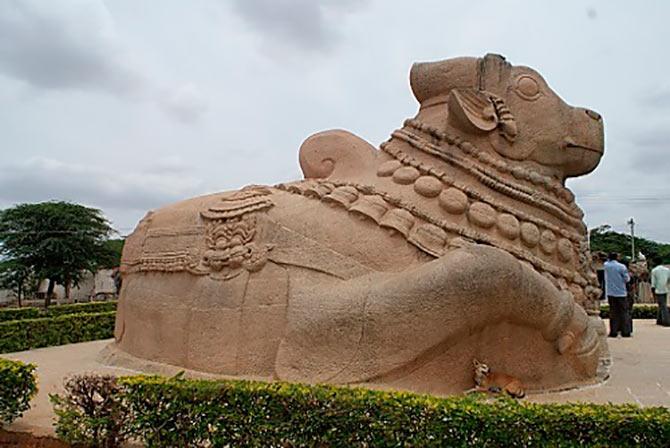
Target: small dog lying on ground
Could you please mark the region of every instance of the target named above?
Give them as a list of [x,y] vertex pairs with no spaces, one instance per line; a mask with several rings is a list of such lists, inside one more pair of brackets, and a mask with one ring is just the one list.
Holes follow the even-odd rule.
[[472,390],[475,392],[487,392],[496,394],[505,393],[514,398],[523,398],[525,394],[524,386],[520,380],[512,376],[502,373],[492,372],[489,366],[473,358],[475,388]]

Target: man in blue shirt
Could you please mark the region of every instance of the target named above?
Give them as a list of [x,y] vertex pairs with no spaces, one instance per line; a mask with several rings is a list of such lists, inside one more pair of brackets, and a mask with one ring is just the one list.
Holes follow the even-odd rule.
[[608,261],[604,263],[605,283],[605,292],[607,296],[610,309],[610,328],[609,337],[617,337],[620,332],[623,337],[631,337],[630,315],[631,311],[627,299],[627,290],[626,285],[630,279],[627,268],[619,262],[617,253],[610,253],[608,257]]

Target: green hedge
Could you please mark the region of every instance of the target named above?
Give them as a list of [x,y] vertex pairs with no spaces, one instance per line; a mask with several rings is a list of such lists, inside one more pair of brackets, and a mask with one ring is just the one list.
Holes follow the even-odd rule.
[[18,320],[39,318],[43,315],[42,311],[38,308],[30,307],[24,308],[0,308],[0,322]]
[[[657,319],[657,312],[658,308],[657,305],[651,304],[634,304],[632,311],[632,319]],[[600,317],[604,319],[609,317],[609,305],[601,305],[600,312]]]
[[95,302],[59,305],[53,306],[45,310],[41,308],[32,307],[18,308],[0,308],[0,322],[16,320],[33,319],[44,317],[55,316],[67,314],[88,313],[98,313],[102,312],[115,311],[117,307],[117,301],[102,301]]
[[[635,405],[559,404],[538,404],[503,398],[494,400],[478,395],[442,398],[406,393],[374,391],[357,388],[240,381],[213,381],[138,376],[122,378],[112,384],[104,380],[99,400],[91,405],[92,386],[101,382],[85,379],[80,381],[90,386],[78,389],[85,392],[64,397],[52,396],[57,417],[56,432],[68,442],[100,446],[122,435],[151,447],[179,446],[244,447],[538,447],[606,446],[611,447],[668,447],[670,443],[670,409],[657,407],[641,408]],[[93,433],[105,438],[95,440]]]
[[61,305],[50,307],[46,313],[50,316],[57,316],[69,314],[90,313],[99,313],[116,311],[118,301],[100,301],[96,302],[82,303]]
[[36,378],[34,374],[35,366],[31,364],[25,364],[21,362],[0,359],[0,423],[10,423],[29,409],[31,399],[37,392]]
[[0,353],[14,352],[36,348],[96,340],[109,338],[113,337],[116,311],[110,311],[99,313],[90,313],[68,314],[51,317],[0,322]]

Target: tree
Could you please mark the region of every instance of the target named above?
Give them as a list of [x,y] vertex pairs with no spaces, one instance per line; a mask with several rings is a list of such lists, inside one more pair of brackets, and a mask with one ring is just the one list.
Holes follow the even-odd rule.
[[[625,256],[630,254],[631,248],[631,240],[630,235],[614,231],[609,225],[603,225],[590,230],[590,246],[592,252],[599,251],[607,253],[615,252]],[[647,258],[661,257],[664,263],[670,263],[670,244],[659,243],[645,238],[635,237],[635,245],[636,251],[642,252]]]
[[0,211],[0,254],[9,260],[20,260],[26,266],[30,267],[36,277],[49,279],[45,305],[49,306],[56,282],[65,285],[67,298],[72,286],[76,286],[85,271],[95,272],[99,266],[114,257],[106,243],[113,230],[100,210],[72,203],[51,201],[31,204],[22,204]]
[[22,299],[34,279],[32,269],[20,260],[14,259],[8,259],[0,262],[0,288],[7,289],[11,291],[15,294],[18,301],[18,306],[22,307]]
[[104,242],[107,248],[109,256],[107,259],[101,261],[101,267],[109,269],[119,267],[121,263],[121,259],[123,247],[124,247],[125,239],[110,239]]

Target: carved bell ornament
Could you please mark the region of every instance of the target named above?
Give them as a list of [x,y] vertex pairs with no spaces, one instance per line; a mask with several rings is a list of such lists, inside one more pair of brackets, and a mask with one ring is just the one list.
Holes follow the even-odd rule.
[[352,215],[357,216],[362,219],[372,219],[375,223],[379,223],[382,217],[388,211],[388,206],[381,196],[377,195],[362,195],[352,205],[349,209],[349,211]]
[[346,186],[342,186],[335,189],[329,194],[324,197],[324,202],[328,204],[339,205],[347,207],[358,198],[358,191],[354,187]]
[[381,227],[396,231],[407,238],[414,224],[415,219],[413,215],[406,210],[399,208],[394,208],[396,209],[389,210],[382,218],[379,223]]

